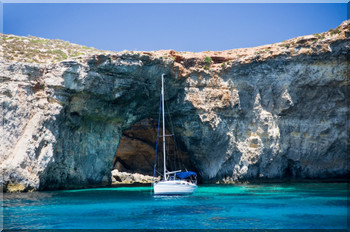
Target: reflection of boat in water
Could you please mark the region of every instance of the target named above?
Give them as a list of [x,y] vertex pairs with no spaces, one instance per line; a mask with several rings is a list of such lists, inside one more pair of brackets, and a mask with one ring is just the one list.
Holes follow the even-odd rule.
[[[167,171],[166,164],[166,157],[165,136],[166,138],[165,131],[165,127],[164,104],[164,74],[162,74],[162,80],[161,101],[162,115],[163,147],[163,178],[161,181],[153,183],[154,193],[156,195],[170,195],[177,194],[175,195],[192,194],[196,190],[197,186],[196,173],[191,171],[187,171],[183,172],[179,170],[180,171]],[[158,127],[158,135],[159,133],[159,125]],[[158,147],[158,142],[157,145]]]

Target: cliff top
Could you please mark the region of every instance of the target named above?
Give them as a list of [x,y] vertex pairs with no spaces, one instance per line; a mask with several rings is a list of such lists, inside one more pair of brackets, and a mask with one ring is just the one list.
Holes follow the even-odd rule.
[[194,68],[200,68],[206,70],[219,69],[223,68],[233,62],[244,63],[250,63],[254,61],[262,61],[268,58],[273,58],[280,55],[295,56],[302,54],[310,55],[313,54],[320,54],[329,51],[329,45],[334,42],[340,40],[346,40],[350,33],[350,20],[347,20],[337,27],[326,32],[297,37],[278,43],[265,45],[256,47],[235,49],[222,51],[184,52],[176,52],[172,50],[163,50],[147,52],[139,51],[128,51],[116,52],[99,50],[94,48],[71,43],[66,41],[56,39],[52,40],[31,36],[26,37],[13,35],[1,34],[2,40],[0,54],[5,60],[29,63],[53,63],[68,59],[72,60],[81,60],[88,56],[100,54],[121,55],[130,55],[135,57],[143,55],[147,55],[156,58],[170,61],[174,60],[176,66],[183,70]]
[[57,39],[52,40],[31,36],[26,37],[13,35],[9,34],[0,34],[2,39],[0,55],[6,60],[30,63],[52,63],[61,61],[67,59],[79,59],[84,56],[88,55],[97,54],[104,54],[108,52],[96,49],[92,47],[88,47],[80,45]]

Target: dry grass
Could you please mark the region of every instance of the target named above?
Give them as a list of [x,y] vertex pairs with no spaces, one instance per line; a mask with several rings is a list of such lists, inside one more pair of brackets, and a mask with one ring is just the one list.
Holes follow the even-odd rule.
[[71,43],[66,41],[56,39],[52,40],[31,36],[25,37],[13,35],[1,34],[1,49],[0,54],[5,60],[12,61],[16,61],[30,63],[48,63],[57,62],[68,59],[80,59],[84,56],[94,54],[100,54],[109,53],[106,51],[104,51],[93,48]]

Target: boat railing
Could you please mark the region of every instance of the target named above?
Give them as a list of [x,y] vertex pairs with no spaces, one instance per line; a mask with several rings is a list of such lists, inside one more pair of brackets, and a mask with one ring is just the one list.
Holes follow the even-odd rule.
[[167,175],[174,174],[182,171],[180,170],[176,170],[178,171],[166,172]]

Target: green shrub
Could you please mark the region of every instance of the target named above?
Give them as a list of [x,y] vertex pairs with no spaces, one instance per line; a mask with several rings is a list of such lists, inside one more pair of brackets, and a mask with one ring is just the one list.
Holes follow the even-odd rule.
[[60,58],[65,59],[69,58],[68,57],[62,50],[53,50],[55,51],[50,51],[50,53],[57,55],[61,56],[60,57]]
[[204,66],[205,71],[206,70],[209,70],[209,66]]
[[338,34],[342,31],[338,30],[340,29],[338,28],[334,29],[331,29],[327,32],[330,32],[330,35]]
[[282,43],[284,44],[280,44],[279,46],[289,48],[290,44],[288,43]]
[[34,39],[30,41],[31,43],[40,44],[46,44],[47,42],[47,41],[40,39]]
[[210,64],[212,60],[212,58],[208,56],[205,56],[205,63]]
[[318,34],[320,33],[314,33],[316,34],[312,34],[316,37],[318,38],[316,39],[324,39],[325,37],[324,33]]

